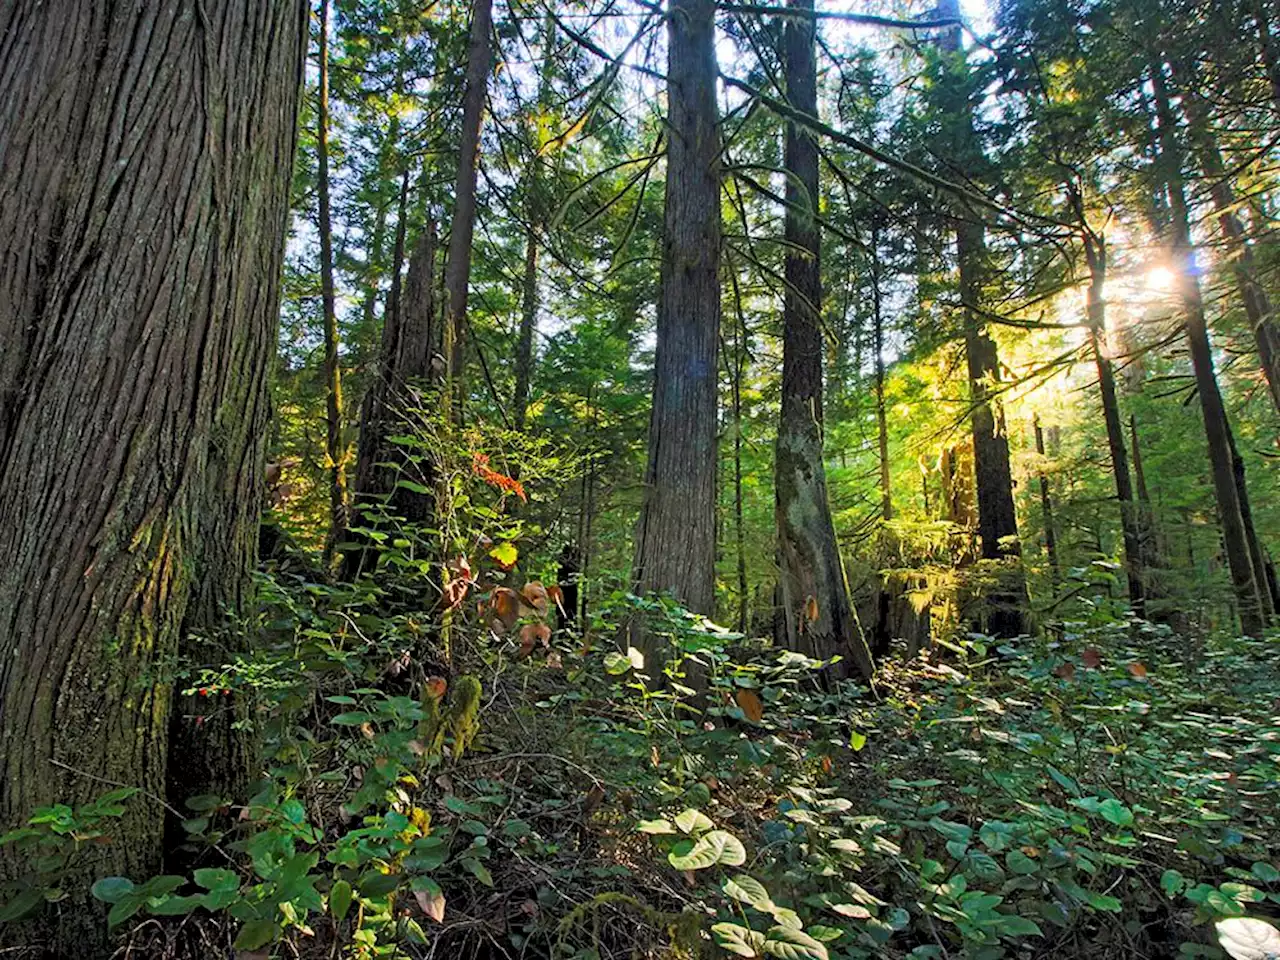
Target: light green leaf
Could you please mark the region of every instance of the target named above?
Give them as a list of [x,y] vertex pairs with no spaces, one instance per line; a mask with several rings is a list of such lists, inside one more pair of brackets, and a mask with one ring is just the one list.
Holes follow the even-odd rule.
[[1133,824],[1134,818],[1132,811],[1117,800],[1113,799],[1106,799],[1098,807],[1098,813],[1107,821],[1117,826],[1129,826]]
[[781,960],[828,960],[829,955],[825,945],[802,931],[782,926],[775,926],[768,931],[764,945],[764,952]]
[[1273,960],[1280,955],[1280,931],[1270,923],[1261,919],[1238,917],[1218,921],[1215,925],[1219,941],[1225,951],[1235,960]]
[[678,870],[694,870],[703,869],[715,865],[738,866],[744,863],[746,859],[745,849],[742,843],[733,835],[721,830],[712,830],[694,841],[684,840],[674,848],[668,856],[669,863]]
[[712,926],[711,931],[718,945],[728,952],[742,957],[753,958],[759,957],[764,947],[765,939],[764,935],[739,925],[730,923],[717,923]]
[[744,874],[736,874],[723,882],[722,889],[727,896],[766,912],[773,904],[765,886],[754,878]]
[[710,818],[697,809],[690,808],[685,810],[675,818],[675,824],[684,834],[699,834],[711,829],[714,825]]
[[663,819],[657,820],[643,820],[638,823],[636,829],[639,832],[651,835],[671,835],[677,833],[670,821]]

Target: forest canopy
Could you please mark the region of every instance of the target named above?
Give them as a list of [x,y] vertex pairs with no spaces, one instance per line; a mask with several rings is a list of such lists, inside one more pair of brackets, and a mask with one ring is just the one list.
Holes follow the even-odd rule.
[[179,0],[163,3],[0,1],[0,553],[0,953],[19,958],[548,958],[1280,958],[1280,587],[1271,550],[1280,533],[1280,16],[1277,0],[776,0]]

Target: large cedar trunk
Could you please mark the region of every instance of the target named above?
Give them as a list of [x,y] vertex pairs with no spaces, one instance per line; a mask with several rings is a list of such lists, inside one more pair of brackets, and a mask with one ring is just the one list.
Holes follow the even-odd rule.
[[[787,647],[820,659],[842,656],[838,672],[848,675],[850,665],[867,678],[873,673],[872,661],[853,612],[828,500],[823,457],[823,427],[820,239],[817,216],[819,175],[817,143],[811,133],[793,122],[786,123],[785,164],[787,172],[785,231],[787,243],[783,321],[783,358],[781,414],[776,444],[775,505],[784,629]],[[789,0],[789,6],[805,15],[787,20],[785,39],[786,96],[790,107],[812,116],[817,116],[816,69],[813,0]]]
[[[203,725],[171,705],[174,684],[165,677],[186,635],[217,637],[247,607],[263,487],[268,364],[274,350],[284,232],[306,32],[306,4],[245,1],[115,4],[10,0],[0,6],[0,339],[0,668],[0,830],[22,822],[38,804],[86,802],[115,781],[142,787],[112,837],[82,864],[82,875],[146,877],[160,868],[171,714],[176,729],[171,801],[180,808],[186,791],[231,790],[248,775],[244,750],[228,757],[230,711]],[[101,927],[72,901],[64,911],[60,941],[79,956],[96,956]],[[0,858],[0,877],[20,876],[25,864]]]
[[[666,166],[664,230],[653,393],[644,499],[637,530],[633,578],[639,594],[671,592],[689,609],[709,616],[714,608],[715,556],[715,493],[717,458],[717,352],[720,317],[720,157],[716,102],[715,7],[713,0],[671,0],[668,28],[668,126],[670,137]],[[632,635],[650,661],[650,674],[658,676],[656,637],[640,629]]]
[[476,209],[477,168],[480,156],[480,136],[491,64],[492,0],[474,0],[463,100],[462,129],[444,282],[446,315],[444,354],[447,364],[447,374],[455,415],[460,417],[466,389],[464,373],[466,316]]
[[1200,286],[1198,282],[1190,231],[1190,219],[1182,175],[1182,149],[1167,88],[1163,62],[1156,60],[1151,71],[1157,118],[1160,150],[1158,157],[1171,205],[1172,250],[1185,327],[1204,424],[1211,471],[1227,557],[1243,633],[1259,637],[1265,625],[1265,609],[1259,587],[1263,582],[1262,571],[1255,569],[1255,557],[1250,548],[1251,532],[1248,527],[1239,492],[1244,480],[1237,481],[1230,427],[1217,379]]

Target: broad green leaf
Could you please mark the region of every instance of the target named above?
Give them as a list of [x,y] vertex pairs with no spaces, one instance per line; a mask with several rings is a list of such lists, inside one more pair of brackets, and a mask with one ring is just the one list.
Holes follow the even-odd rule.
[[781,960],[828,960],[829,955],[825,945],[802,931],[782,926],[775,926],[768,931],[764,945],[764,952]]
[[344,880],[339,880],[333,884],[329,894],[328,904],[329,910],[335,921],[340,922],[344,919],[351,905],[353,898],[353,891],[350,883]]
[[697,809],[690,808],[685,810],[675,818],[675,824],[684,834],[699,834],[711,829],[714,825],[710,818]]
[[1006,865],[1013,874],[1027,875],[1036,873],[1040,868],[1037,863],[1019,850],[1012,850],[1006,855],[1005,860]]
[[106,877],[95,882],[91,888],[91,895],[95,898],[104,902],[112,904],[117,903],[134,890],[135,886],[131,880],[123,877]]
[[1280,931],[1270,923],[1261,919],[1238,917],[1217,921],[1215,927],[1221,947],[1235,960],[1273,960],[1280,955]]
[[867,736],[856,730],[852,730],[849,739],[849,746],[855,753],[860,751],[865,747],[867,740]]
[[764,885],[754,878],[744,874],[736,874],[723,882],[722,888],[726,895],[738,901],[749,905],[766,912],[772,905],[771,899]]
[[717,865],[738,866],[744,863],[746,859],[745,849],[740,841],[731,834],[721,830],[712,830],[694,841],[685,840],[678,844],[668,855],[668,861],[675,868],[681,870],[697,870]]
[[43,904],[45,900],[43,888],[35,887],[28,887],[20,892],[0,908],[0,923],[7,923],[23,919],[31,914]]
[[202,868],[194,871],[194,879],[197,885],[207,890],[239,889],[240,884],[240,878],[235,872],[227,869],[213,868]]
[[1098,807],[1098,813],[1107,821],[1118,826],[1129,826],[1133,824],[1134,818],[1132,811],[1117,800],[1113,799],[1106,799]]
[[671,835],[677,833],[671,822],[665,819],[659,819],[657,820],[643,820],[638,823],[636,829],[639,832],[651,835]]
[[1001,934],[1008,936],[1043,936],[1042,930],[1033,920],[1017,915],[1002,915],[998,923]]
[[248,920],[241,929],[234,942],[234,947],[239,950],[256,950],[272,942],[279,934],[279,928],[273,921],[262,919]]
[[717,943],[722,949],[739,956],[750,958],[759,957],[764,947],[765,935],[739,925],[730,923],[717,923],[712,926],[711,931]]

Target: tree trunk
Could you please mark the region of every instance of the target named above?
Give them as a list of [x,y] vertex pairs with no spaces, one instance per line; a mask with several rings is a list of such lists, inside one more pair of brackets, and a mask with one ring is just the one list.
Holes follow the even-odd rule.
[[321,260],[321,294],[323,318],[324,366],[326,397],[326,443],[325,454],[330,486],[330,522],[325,548],[326,568],[331,558],[336,544],[347,528],[347,488],[342,424],[343,408],[336,301],[330,194],[329,145],[329,87],[328,38],[329,0],[320,0],[318,32],[317,174],[318,188],[318,229]]
[[869,267],[873,305],[874,389],[878,436],[879,480],[881,499],[881,516],[886,521],[892,520],[893,515],[885,386],[886,373],[884,358],[884,349],[882,303],[878,263],[878,231],[873,223],[871,234],[871,255]]
[[525,267],[522,288],[522,311],[515,360],[515,382],[513,398],[513,424],[518,431],[524,430],[529,400],[533,361],[533,342],[538,306],[538,249],[535,228],[531,223],[526,233]]
[[444,283],[446,292],[445,353],[449,394],[455,419],[460,418],[466,390],[464,371],[466,315],[477,199],[476,195],[477,171],[480,154],[480,135],[491,63],[492,0],[474,0],[463,100],[462,129]]
[[[866,678],[873,674],[873,665],[852,610],[828,501],[823,454],[823,429],[820,237],[816,216],[819,197],[818,149],[812,133],[790,121],[786,126],[784,163],[787,173],[785,225],[786,242],[781,413],[776,444],[775,509],[779,547],[781,596],[787,647],[821,660],[840,655],[839,674],[848,675],[851,664]],[[790,107],[811,116],[818,115],[813,0],[788,0],[788,6],[803,15],[785,20],[785,93]]]
[[[426,524],[435,514],[435,495],[397,485],[402,478],[431,491],[437,478],[426,451],[409,451],[387,438],[414,430],[411,411],[431,407],[425,391],[440,381],[442,332],[437,321],[435,270],[437,241],[435,223],[428,220],[416,240],[403,281],[400,275],[406,247],[409,177],[407,170],[402,179],[397,230],[394,244],[392,284],[384,316],[378,374],[366,393],[362,407],[355,480],[356,503],[362,507],[386,500],[393,515],[415,524]],[[350,548],[344,555],[342,578],[349,580],[374,568],[377,552],[366,546]]]
[[[713,613],[715,574],[715,492],[718,382],[717,355],[720,314],[720,150],[716,101],[715,6],[713,0],[671,0],[668,31],[668,147],[660,298],[658,306],[654,380],[644,498],[637,529],[632,578],[640,595],[670,591],[690,610],[707,615]],[[638,625],[632,640],[647,655],[650,675],[659,677],[661,653],[656,637]]]
[[1271,0],[1253,0],[1253,10],[1258,29],[1260,54],[1268,77],[1274,109],[1280,115],[1280,45],[1271,31],[1276,16],[1275,11],[1270,9]]
[[1182,97],[1200,166],[1210,185],[1210,191],[1239,294],[1252,330],[1261,367],[1266,378],[1273,406],[1280,413],[1280,330],[1277,326],[1267,294],[1257,281],[1252,247],[1247,237],[1243,223],[1235,213],[1236,205],[1233,187],[1227,175],[1221,154],[1209,126],[1206,108],[1196,93],[1187,90]]
[[[1038,472],[1038,482],[1044,528],[1045,547],[1050,569],[1051,582],[1055,592],[1061,579],[1051,492],[1048,478],[1041,467]],[[1045,452],[1043,431],[1038,416],[1033,419],[1034,438],[1036,451],[1043,460]]]
[[[983,559],[1002,561],[998,585],[989,593],[986,629],[997,637],[1010,637],[1026,632],[1027,591],[1021,562],[1007,434],[1001,405],[993,393],[1001,377],[996,343],[988,333],[982,311],[986,248],[985,229],[972,210],[962,210],[953,219],[959,268],[959,288],[964,320],[964,341],[969,379],[979,537]],[[973,110],[962,68],[948,65],[950,108],[961,113],[951,120],[953,142],[944,144],[944,153],[972,173],[982,160],[973,125]],[[959,26],[946,29],[941,39],[942,50],[962,59]],[[940,16],[958,16],[957,0],[943,0],[938,9]]]
[[1145,587],[1141,529],[1138,508],[1134,496],[1112,362],[1105,347],[1106,327],[1106,306],[1104,295],[1107,264],[1106,249],[1101,239],[1087,236],[1085,242],[1090,274],[1090,283],[1087,294],[1087,313],[1090,344],[1095,362],[1116,492],[1119,504],[1129,596],[1134,613],[1142,618],[1146,616]]
[[[40,804],[81,804],[105,792],[104,780],[141,787],[118,824],[69,879],[52,952],[89,958],[103,955],[101,914],[85,908],[80,883],[90,875],[147,877],[161,866],[166,779],[176,806],[216,774],[218,792],[234,791],[249,775],[244,750],[226,758],[228,727],[173,715],[171,667],[183,638],[193,634],[232,644],[228,630],[249,607],[263,492],[268,363],[273,355],[297,108],[306,44],[307,4],[247,2],[108,5],[17,0],[0,12],[0,261],[0,547],[6,560],[0,572],[0,832],[21,822]],[[0,853],[0,880],[20,879],[31,866],[6,847]],[[171,718],[186,736],[172,771],[167,760]]]
[[1258,577],[1250,547],[1233,465],[1232,444],[1225,406],[1218,385],[1191,240],[1189,215],[1182,177],[1182,153],[1166,85],[1163,61],[1155,60],[1151,71],[1156,108],[1160,149],[1159,158],[1168,191],[1172,213],[1172,257],[1184,314],[1184,324],[1203,418],[1213,483],[1242,630],[1250,636],[1260,636],[1265,624]]

